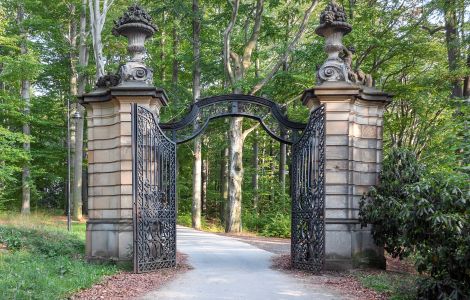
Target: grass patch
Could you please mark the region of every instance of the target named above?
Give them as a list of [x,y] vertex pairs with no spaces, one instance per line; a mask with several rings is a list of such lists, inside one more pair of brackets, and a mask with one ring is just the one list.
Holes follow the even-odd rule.
[[370,273],[360,272],[355,275],[364,287],[369,288],[378,292],[388,294],[391,300],[401,300],[416,299],[417,285],[418,276],[410,274],[382,271],[379,272]]
[[0,253],[0,299],[64,299],[81,289],[90,287],[104,276],[113,274],[119,271],[117,267],[109,264],[99,265],[87,263],[84,256],[85,246],[85,231],[86,225],[82,223],[74,223],[70,234],[67,230],[63,220],[59,217],[43,214],[36,214],[26,217],[11,215],[0,215],[0,244],[2,245]]

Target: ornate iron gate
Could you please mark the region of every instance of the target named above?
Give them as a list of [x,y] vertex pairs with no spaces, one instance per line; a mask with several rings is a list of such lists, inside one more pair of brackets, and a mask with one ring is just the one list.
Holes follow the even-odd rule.
[[[325,108],[321,106],[312,112],[307,125],[290,121],[282,114],[279,105],[267,99],[245,95],[226,95],[202,99],[192,106],[190,112],[180,121],[165,124],[159,123],[155,115],[144,107],[133,105],[132,115],[134,225],[134,270],[139,273],[176,265],[176,145],[190,140],[203,132],[210,120],[221,117],[241,116],[256,119],[271,136],[281,142],[292,145],[291,180],[292,208],[291,257],[294,268],[316,271],[320,271],[324,263],[324,242],[325,238],[324,209],[325,117]],[[166,138],[165,131],[173,140]]]
[[159,126],[158,121],[154,114],[145,108],[134,104],[132,110],[133,182],[133,206],[134,244],[133,248],[134,262],[134,272],[139,273],[176,265],[176,144],[165,136]]
[[325,180],[324,174],[325,152],[325,110],[324,106],[320,106],[311,113],[308,124],[301,137],[292,147],[291,179],[292,208],[291,247],[291,257],[294,268],[315,271],[320,271],[324,264],[325,242],[325,223],[324,208],[325,190],[324,186]]

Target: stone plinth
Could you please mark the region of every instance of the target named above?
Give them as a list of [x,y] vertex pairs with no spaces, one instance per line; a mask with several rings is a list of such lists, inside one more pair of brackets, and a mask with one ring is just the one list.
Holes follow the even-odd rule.
[[142,84],[129,85],[123,84],[114,87],[98,89],[81,97],[81,103],[86,107],[88,131],[88,208],[89,218],[87,224],[86,255],[89,260],[111,260],[120,261],[132,259],[133,227],[132,174],[131,104],[136,103],[149,108],[158,114],[160,107],[168,103],[164,91]]
[[326,110],[326,151],[325,180],[326,197],[325,201],[326,231],[325,243],[326,269],[347,269],[362,265],[370,265],[384,267],[383,249],[375,245],[370,232],[370,227],[362,228],[358,220],[359,202],[362,196],[372,186],[377,184],[382,160],[382,153],[383,115],[385,106],[390,102],[390,96],[375,89],[357,86],[344,82],[327,82],[310,90],[305,91],[302,100],[311,110],[324,103]]

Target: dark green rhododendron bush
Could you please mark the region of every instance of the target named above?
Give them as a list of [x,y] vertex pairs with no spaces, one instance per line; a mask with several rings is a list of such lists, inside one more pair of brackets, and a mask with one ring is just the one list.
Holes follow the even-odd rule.
[[418,162],[413,152],[405,149],[393,149],[385,159],[380,179],[380,185],[373,189],[361,200],[361,220],[363,225],[372,224],[373,237],[378,244],[383,246],[392,256],[403,258],[409,256],[413,257],[417,271],[426,275],[421,281],[418,291],[418,296],[423,299],[443,299],[447,297],[454,299],[463,299],[470,295],[470,193],[468,180],[464,175],[436,173],[429,173],[425,166]]

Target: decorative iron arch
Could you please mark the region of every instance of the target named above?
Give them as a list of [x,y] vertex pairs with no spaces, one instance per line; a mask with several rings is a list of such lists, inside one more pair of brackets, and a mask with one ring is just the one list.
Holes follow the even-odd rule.
[[238,116],[247,117],[258,121],[270,136],[279,141],[288,144],[292,144],[296,142],[306,127],[306,124],[292,121],[285,116],[278,104],[268,99],[251,95],[235,94],[229,94],[203,98],[190,106],[190,112],[179,121],[167,123],[158,123],[163,132],[177,144],[183,143],[195,138],[205,130],[208,125],[210,120],[225,117],[231,117]]

